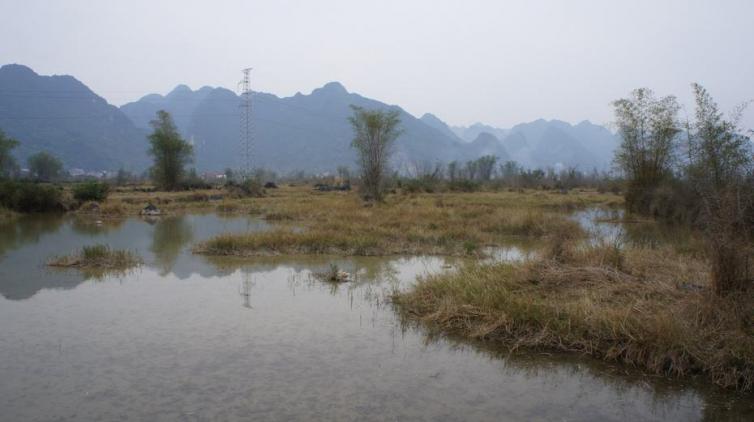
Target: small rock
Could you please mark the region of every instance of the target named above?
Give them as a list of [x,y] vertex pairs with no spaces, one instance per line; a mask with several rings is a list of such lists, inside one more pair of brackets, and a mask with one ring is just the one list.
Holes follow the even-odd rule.
[[152,216],[156,216],[161,215],[161,210],[151,203],[149,203],[140,213],[141,215]]

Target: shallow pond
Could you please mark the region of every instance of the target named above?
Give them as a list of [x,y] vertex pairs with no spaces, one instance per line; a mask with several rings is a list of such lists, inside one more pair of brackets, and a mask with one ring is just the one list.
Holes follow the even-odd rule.
[[[99,222],[71,217],[26,217],[0,228],[0,421],[47,420],[519,420],[751,420],[754,416],[752,398],[705,387],[692,381],[671,381],[634,374],[623,367],[572,356],[524,353],[513,355],[484,346],[432,336],[417,325],[402,321],[386,299],[392,291],[408,287],[419,275],[448,270],[463,263],[456,259],[408,257],[381,258],[273,257],[248,260],[194,256],[189,251],[191,244],[222,232],[264,230],[269,226],[261,220],[209,214],[165,218],[150,221],[137,218]],[[144,267],[122,276],[90,278],[74,270],[52,271],[43,264],[49,257],[95,243],[134,250],[145,259]],[[320,281],[312,274],[326,270],[331,262],[356,276],[354,282],[336,285]],[[518,259],[526,252],[515,247],[499,249],[499,259]]]

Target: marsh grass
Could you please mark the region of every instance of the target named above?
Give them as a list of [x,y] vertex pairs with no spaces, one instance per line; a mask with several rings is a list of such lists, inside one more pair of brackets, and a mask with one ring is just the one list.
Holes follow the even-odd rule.
[[752,291],[724,297],[715,297],[709,285],[708,264],[690,256],[678,254],[670,248],[652,249],[633,249],[607,244],[582,246],[569,245],[562,250],[559,259],[538,259],[519,264],[476,264],[465,266],[460,271],[422,277],[411,291],[394,293],[393,300],[404,317],[418,320],[435,330],[474,339],[502,343],[514,350],[520,348],[551,349],[585,354],[609,361],[620,361],[654,374],[674,377],[702,374],[720,386],[750,391],[754,388],[754,295]]
[[256,199],[254,204],[265,218],[276,223],[276,229],[269,232],[224,234],[195,246],[194,251],[201,254],[252,256],[256,255],[289,254],[391,255],[398,254],[479,255],[485,247],[502,245],[517,237],[546,238],[555,232],[570,232],[573,238],[585,235],[577,222],[568,219],[565,212],[576,208],[616,203],[618,197],[590,192],[567,195],[539,192],[491,192],[397,195],[388,196],[383,203],[365,205],[354,193],[313,192],[307,189],[295,188],[281,188],[268,197]]
[[71,268],[78,268],[84,270],[125,271],[132,269],[141,265],[142,261],[140,257],[131,251],[125,250],[113,250],[108,245],[98,245],[85,246],[75,253],[70,255],[59,257],[55,257],[49,260],[47,264],[52,267]]

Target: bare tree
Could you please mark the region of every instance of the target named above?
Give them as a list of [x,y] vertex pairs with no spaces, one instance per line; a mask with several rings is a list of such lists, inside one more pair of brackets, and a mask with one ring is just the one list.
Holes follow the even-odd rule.
[[679,106],[674,96],[657,99],[651,90],[644,88],[633,91],[630,98],[617,100],[613,103],[618,131],[622,141],[615,158],[616,163],[623,171],[628,181],[628,189],[626,195],[626,205],[629,210],[641,213],[648,213],[653,192],[672,171],[675,138],[679,131],[677,117]]
[[477,178],[478,174],[478,165],[477,161],[470,160],[465,163],[464,169],[465,177],[469,180],[474,180]]
[[687,174],[693,190],[698,197],[699,212],[698,223],[704,230],[712,266],[712,283],[716,292],[720,294],[743,288],[748,278],[747,258],[750,252],[750,222],[748,218],[752,205],[751,175],[752,171],[752,153],[750,139],[743,135],[737,125],[744,107],[739,107],[730,120],[725,120],[708,92],[701,85],[693,84],[696,103],[695,122],[687,123],[688,155]]
[[345,182],[349,182],[351,178],[351,171],[349,167],[345,166],[338,166],[336,170],[339,178],[343,181]]
[[486,155],[481,157],[476,160],[477,164],[478,178],[482,181],[487,181],[491,180],[494,172],[497,161],[497,157],[490,155]]
[[520,167],[516,161],[507,161],[504,163],[500,164],[499,173],[501,178],[503,182],[511,186],[517,183],[520,174],[523,169]]
[[352,105],[353,114],[349,119],[354,131],[353,147],[357,149],[360,170],[361,171],[362,194],[366,200],[382,201],[384,192],[384,179],[388,169],[388,163],[392,150],[392,146],[401,132],[398,127],[400,123],[399,110],[369,110]]
[[449,179],[449,180],[454,181],[459,178],[459,165],[458,161],[451,161],[447,166],[447,175]]
[[413,171],[415,179],[432,180],[439,180],[443,178],[444,174],[444,169],[441,163],[434,163],[425,160],[417,163],[413,165]]

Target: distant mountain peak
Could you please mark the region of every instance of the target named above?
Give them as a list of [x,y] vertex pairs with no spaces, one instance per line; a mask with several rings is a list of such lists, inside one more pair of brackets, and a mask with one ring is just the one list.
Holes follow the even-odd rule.
[[340,82],[334,81],[325,84],[320,88],[315,89],[312,94],[318,93],[337,94],[348,94],[347,90]]
[[16,75],[27,74],[33,76],[39,76],[36,72],[30,68],[24,65],[18,64],[7,64],[0,67],[0,72],[11,74],[18,74]]
[[[22,142],[14,153],[21,162],[35,152],[46,150],[61,159],[65,166],[93,170],[145,166],[147,161],[145,135],[138,130],[123,112],[92,92],[84,83],[69,75],[39,75],[27,66],[12,64],[0,67],[0,91],[15,91],[20,94],[11,96],[0,95],[0,118],[3,122],[3,131]],[[24,116],[34,116],[34,122],[31,126]],[[19,118],[3,119],[11,116],[20,116]]]
[[435,115],[431,113],[426,113],[420,117],[420,120],[431,126],[444,130],[448,129],[449,131],[447,124]]
[[458,142],[464,141],[456,135],[447,124],[435,115],[430,113],[424,113],[419,120],[425,124],[436,129],[440,131],[447,136],[454,140]]
[[480,132],[477,136],[472,142],[476,143],[483,142],[499,142],[499,139],[494,135],[488,132]]
[[178,84],[173,90],[168,93],[166,97],[170,97],[171,96],[189,94],[194,93],[192,92],[191,88],[184,84]]

